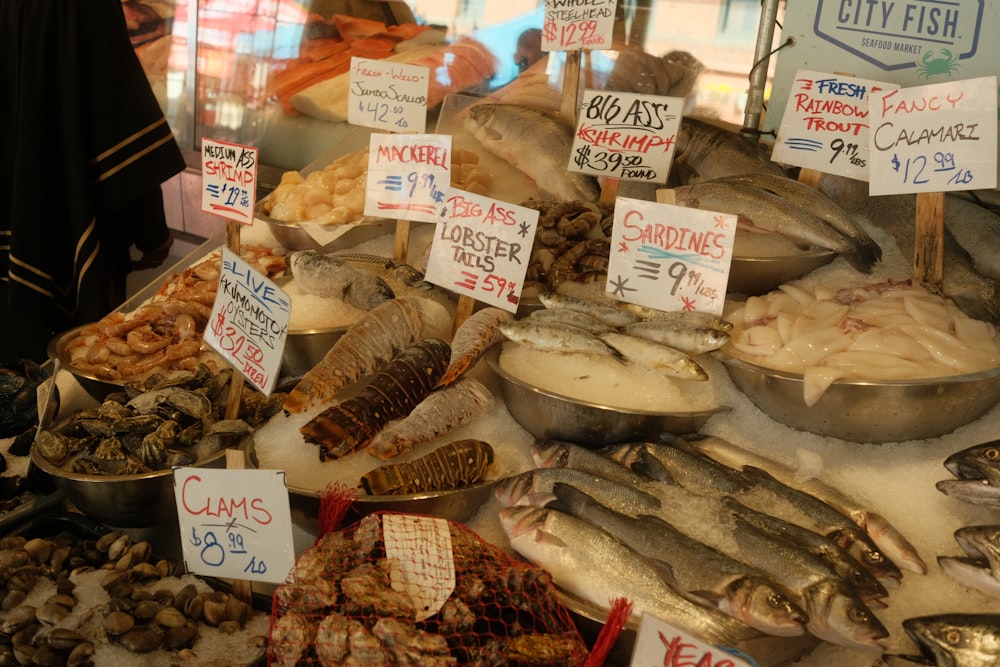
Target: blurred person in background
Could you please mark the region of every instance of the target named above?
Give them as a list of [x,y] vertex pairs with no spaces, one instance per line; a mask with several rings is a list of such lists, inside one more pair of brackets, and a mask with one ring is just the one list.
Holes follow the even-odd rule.
[[[161,184],[185,168],[183,157],[130,43],[120,0],[0,0],[0,83],[4,92],[0,107],[0,358],[45,361],[48,342],[57,334],[76,325],[96,321],[119,306],[125,300],[128,271],[159,266],[167,258],[172,239],[165,220]],[[142,254],[140,260],[132,261],[132,245]]]

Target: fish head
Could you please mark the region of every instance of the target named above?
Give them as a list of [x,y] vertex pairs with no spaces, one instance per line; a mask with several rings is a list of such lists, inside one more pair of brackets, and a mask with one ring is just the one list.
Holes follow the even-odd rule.
[[1000,525],[975,525],[971,526],[964,526],[956,530],[953,535],[956,541],[969,556],[982,558],[988,561],[991,569],[996,573],[1000,573]]
[[503,506],[508,507],[529,505],[534,506],[541,506],[556,498],[550,491],[545,491],[541,488],[537,476],[531,471],[526,471],[512,476],[500,481],[495,488],[494,495]]
[[744,576],[731,581],[717,602],[717,607],[727,614],[768,635],[779,636],[799,636],[804,634],[808,618],[807,614],[784,593],[760,577]]
[[[490,103],[483,103],[474,105],[468,109],[467,114],[463,122],[465,129],[474,134],[480,130],[487,130],[492,121],[497,109],[497,105]],[[495,138],[500,139],[499,134],[493,131],[493,133],[499,135]]]
[[570,454],[570,449],[566,444],[556,440],[535,440],[531,445],[531,450],[532,456],[537,466],[542,468],[553,467],[567,467],[568,461]]
[[872,611],[853,594],[846,591],[838,580],[828,579],[809,586],[802,593],[805,604],[805,611],[809,618],[808,629],[816,637],[838,645],[871,650],[883,650],[880,640],[887,638],[890,633]]
[[942,614],[904,619],[902,625],[907,634],[918,645],[922,658],[934,660],[926,663],[946,667],[987,667],[996,663],[1000,642],[1000,616],[981,614]]
[[836,531],[828,536],[833,541],[857,559],[860,564],[878,580],[885,581],[899,582],[902,578],[902,572],[869,538],[860,528],[854,529],[850,528]]
[[1000,483],[1000,440],[994,440],[963,449],[950,455],[944,461],[945,468],[959,479],[968,479],[987,480],[993,483]]
[[549,511],[541,507],[528,505],[515,505],[502,508],[499,512],[500,523],[508,537],[512,540],[525,537],[531,537],[531,533],[536,533],[543,530]]
[[985,480],[969,479],[949,479],[936,482],[936,488],[946,495],[965,502],[991,508],[1000,508],[1000,486],[991,484]]

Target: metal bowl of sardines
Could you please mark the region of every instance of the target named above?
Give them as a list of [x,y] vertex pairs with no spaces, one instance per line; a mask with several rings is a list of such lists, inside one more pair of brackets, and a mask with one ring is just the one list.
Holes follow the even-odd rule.
[[1000,401],[1000,337],[992,324],[970,318],[947,299],[908,282],[891,282],[852,288],[788,286],[763,296],[751,297],[728,312],[727,317],[735,326],[728,344],[713,354],[722,362],[735,385],[767,416],[796,429],[855,442],[876,443],[923,440],[939,437],[981,417]]
[[205,366],[194,372],[150,377],[141,385],[127,384],[121,392],[109,394],[98,408],[77,410],[73,415],[37,432],[31,448],[31,459],[38,468],[51,477],[73,505],[87,516],[112,526],[129,527],[171,524],[176,518],[172,466],[224,467],[226,449],[239,445],[255,426],[280,410],[283,393],[267,397],[242,384],[239,417],[224,419],[232,370],[212,374]]
[[[500,326],[506,339],[488,351],[485,358],[498,379],[507,408],[518,423],[536,438],[565,440],[593,447],[631,440],[655,439],[664,433],[680,434],[697,432],[712,415],[724,410],[707,370],[705,354],[728,341],[725,322],[707,315],[719,328],[712,328],[705,322],[694,323],[695,316],[638,308],[632,311],[621,305],[595,307],[591,301],[544,292],[540,297],[545,308]],[[609,308],[602,321],[593,316]]]

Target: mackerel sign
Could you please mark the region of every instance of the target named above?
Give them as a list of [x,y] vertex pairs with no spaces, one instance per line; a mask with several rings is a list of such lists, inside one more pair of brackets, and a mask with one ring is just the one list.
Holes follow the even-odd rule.
[[976,52],[983,16],[984,0],[969,2],[943,2],[935,0],[818,0],[813,30],[817,36],[885,70],[915,69],[918,75],[944,74],[957,69],[957,63]]

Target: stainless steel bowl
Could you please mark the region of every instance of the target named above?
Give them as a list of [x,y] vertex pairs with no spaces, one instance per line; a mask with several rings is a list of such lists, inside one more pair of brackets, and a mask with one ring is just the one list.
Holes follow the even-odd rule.
[[[494,488],[500,480],[491,480],[454,490],[408,494],[372,496],[360,493],[350,506],[342,523],[347,524],[377,511],[403,512],[435,516],[462,523],[468,521],[492,496]],[[303,488],[287,484],[292,511],[311,520],[318,518],[323,493],[312,489]],[[259,467],[252,434],[243,443],[248,464],[255,468]]]
[[712,353],[723,363],[734,383],[753,403],[772,419],[800,430],[860,443],[880,443],[930,439],[946,434],[981,417],[1000,401],[1000,368],[973,374],[914,380],[839,380],[833,383],[812,407],[806,405],[803,396],[803,378],[801,374],[784,372],[749,363],[719,350]]
[[[80,512],[109,526],[120,527],[177,526],[177,515],[174,492],[173,473],[171,469],[131,475],[93,475],[76,473],[54,465],[32,446],[31,459],[34,465],[53,478],[55,485]],[[225,449],[197,462],[194,467],[221,468],[225,466]]]
[[264,197],[255,205],[255,218],[266,224],[277,242],[287,250],[314,250],[327,252],[338,249],[349,248],[386,234],[392,234],[395,229],[395,221],[379,218],[364,217],[357,222],[364,223],[353,226],[334,240],[324,244],[318,242],[297,222],[288,222],[275,219],[265,213],[263,207],[268,197]]
[[499,365],[500,345],[494,345],[484,356],[490,367],[499,379],[501,391],[507,408],[516,421],[536,438],[564,440],[592,447],[636,440],[654,440],[664,433],[679,435],[697,432],[711,416],[726,408],[696,412],[659,412],[623,409],[577,399],[535,387],[507,373]]
[[290,380],[299,378],[314,367],[325,355],[337,340],[341,337],[348,327],[344,326],[326,329],[289,331],[285,344],[279,375],[283,380]]
[[734,256],[732,260],[727,292],[751,296],[765,294],[777,288],[781,285],[801,277],[830,262],[837,256],[835,252],[827,250],[812,250],[798,254],[785,256],[763,257]]
[[80,386],[91,398],[100,403],[112,392],[120,390],[124,382],[101,377],[97,375],[74,367],[70,362],[70,355],[66,347],[77,337],[79,332],[85,325],[81,325],[68,330],[57,335],[51,339],[47,347],[47,354],[50,359],[59,360],[60,368],[72,374]]

